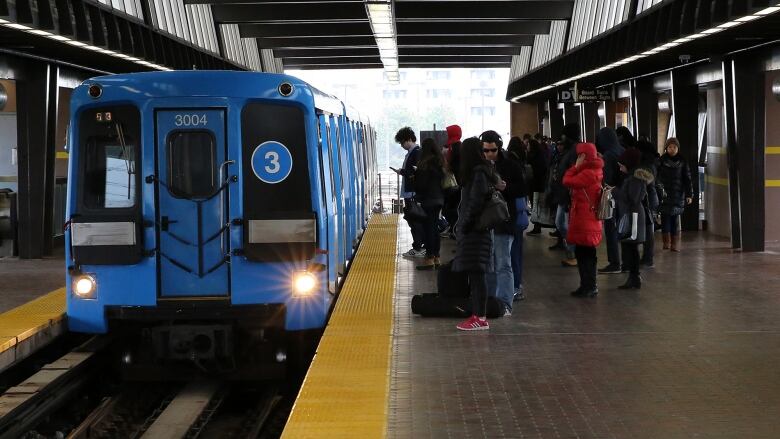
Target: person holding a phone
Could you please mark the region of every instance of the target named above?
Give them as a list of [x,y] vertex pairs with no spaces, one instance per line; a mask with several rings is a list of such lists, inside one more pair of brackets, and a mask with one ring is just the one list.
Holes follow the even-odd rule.
[[[413,201],[415,194],[414,177],[420,153],[420,146],[416,144],[417,139],[413,130],[409,127],[403,127],[395,134],[395,140],[403,148],[407,151],[401,169],[389,168],[401,176],[401,196],[404,200],[404,205],[409,206]],[[424,225],[420,222],[406,218],[411,231],[413,240],[412,249],[403,254],[403,256],[417,258],[424,258],[426,254],[424,247]]]

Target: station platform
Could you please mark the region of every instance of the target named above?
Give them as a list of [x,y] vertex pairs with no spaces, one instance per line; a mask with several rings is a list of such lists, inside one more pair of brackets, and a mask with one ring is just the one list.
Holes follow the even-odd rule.
[[[374,216],[285,429],[284,437],[343,437],[636,438],[775,438],[780,402],[780,318],[777,253],[734,253],[727,241],[702,233],[685,235],[681,254],[656,249],[655,268],[643,270],[642,290],[618,291],[626,275],[599,275],[599,297],[579,300],[568,295],[578,284],[577,269],[560,267],[561,252],[547,250],[552,240],[544,236],[526,237],[524,271],[526,300],[516,304],[512,317],[490,320],[491,330],[467,334],[455,329],[458,319],[432,319],[411,315],[410,300],[413,294],[435,291],[435,273],[415,271],[415,262],[401,257],[412,241],[405,222],[392,215]],[[443,240],[442,259],[451,259],[455,242]],[[599,248],[600,267],[607,260]]]
[[0,372],[15,363],[27,357],[66,331],[65,315],[64,263],[61,255],[51,258],[32,260],[22,260],[15,258],[0,258],[0,334]]

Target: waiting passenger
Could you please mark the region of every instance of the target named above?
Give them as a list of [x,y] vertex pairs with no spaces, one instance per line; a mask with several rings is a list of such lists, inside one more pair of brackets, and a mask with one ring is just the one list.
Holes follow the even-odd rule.
[[616,129],[616,133],[618,137],[620,143],[624,149],[630,148],[636,146],[636,139],[628,128],[624,126],[621,126]]
[[[502,194],[507,204],[510,216],[510,221],[494,229],[493,234],[493,247],[492,258],[493,272],[487,273],[487,282],[489,294],[494,295],[504,305],[505,316],[511,316],[513,299],[517,289],[514,278],[514,263],[512,255],[512,247],[516,234],[516,222],[518,217],[517,200],[526,193],[522,167],[516,162],[508,158],[508,153],[502,149],[502,139],[497,132],[491,130],[483,133],[480,137],[485,159],[493,164],[500,180],[496,187]],[[522,242],[522,230],[519,236]]]
[[679,141],[675,138],[669,138],[665,145],[665,154],[661,157],[658,174],[659,184],[665,194],[662,198],[659,210],[661,214],[664,249],[670,249],[675,252],[680,252],[680,239],[678,219],[683,212],[686,205],[692,204],[693,190],[690,169],[684,158],[679,154],[680,148]]
[[489,270],[492,250],[491,231],[477,228],[477,224],[488,197],[498,181],[490,165],[482,156],[482,143],[476,136],[465,140],[461,146],[461,165],[460,172],[462,188],[460,205],[458,211],[459,217],[456,229],[456,253],[452,266],[454,271],[467,272],[471,291],[472,316],[456,326],[459,330],[469,331],[490,329],[486,317],[487,289],[486,274]]
[[[528,162],[527,155],[527,146],[525,142],[521,142],[519,138],[513,137],[507,150],[506,158],[517,164],[522,173],[521,181],[522,185],[513,184],[513,190],[515,197],[515,207],[516,213],[514,221],[512,222],[514,234],[511,249],[512,268],[514,291],[513,301],[517,302],[525,298],[523,287],[523,261],[524,233],[530,223],[528,209],[530,193],[529,187],[533,178],[533,169]],[[529,143],[532,139],[527,134]],[[517,138],[517,142],[512,141]]]
[[444,201],[442,186],[442,180],[444,176],[444,159],[440,149],[433,139],[428,138],[423,140],[415,177],[415,200],[421,204],[426,214],[426,218],[424,222],[424,242],[426,254],[423,263],[415,268],[419,270],[432,270],[440,265],[440,238],[437,223]]
[[647,185],[647,206],[649,210],[649,220],[646,225],[646,238],[642,246],[642,254],[640,260],[640,265],[649,268],[654,267],[654,243],[655,223],[654,219],[659,207],[659,202],[658,191],[656,191],[656,183],[658,168],[660,161],[660,156],[657,152],[655,144],[647,140],[638,140],[636,148],[641,152],[640,167],[651,173],[655,181]]
[[646,223],[651,220],[648,203],[647,188],[654,180],[652,173],[644,168],[640,167],[641,157],[640,151],[635,148],[628,148],[619,160],[621,172],[627,175],[620,187],[615,189],[615,198],[620,216],[618,227],[621,240],[621,247],[624,263],[629,272],[629,276],[626,282],[618,289],[641,289],[640,263],[638,246],[646,240]]
[[[415,169],[419,156],[420,148],[416,143],[417,139],[413,130],[409,127],[404,127],[397,132],[395,136],[395,141],[401,145],[407,152],[401,169],[390,168],[402,177],[401,190],[401,196],[404,200],[404,206],[410,206],[415,195],[414,180]],[[413,241],[412,245],[412,249],[403,254],[403,256],[421,258],[425,256],[425,250],[423,249],[424,239],[423,225],[419,222],[407,219],[407,222],[410,227]]]
[[[598,133],[596,139],[596,146],[604,161],[603,180],[603,184],[614,188],[619,186],[622,180],[622,175],[619,168],[618,160],[626,150],[623,147],[620,143],[616,133],[612,128],[604,127]],[[613,217],[603,221],[604,227],[604,237],[606,241],[608,265],[598,270],[599,273],[606,274],[610,274],[621,273],[621,268],[620,245],[617,230],[617,215],[613,215]]]
[[453,175],[457,184],[457,187],[444,188],[444,193],[445,203],[443,209],[443,215],[447,222],[449,227],[441,233],[442,237],[454,238],[454,227],[458,218],[457,211],[460,198],[459,168],[460,160],[460,152],[462,131],[460,126],[456,125],[451,125],[446,128],[448,136],[446,162],[447,171]]
[[564,267],[573,267],[577,265],[577,261],[574,254],[574,245],[566,242],[565,239],[568,230],[570,195],[568,190],[563,184],[563,178],[564,174],[575,162],[577,158],[575,147],[580,141],[580,125],[572,123],[564,126],[561,138],[561,143],[563,143],[563,151],[560,155],[555,167],[550,169],[553,173],[551,187],[554,201],[557,205],[556,218],[556,227],[562,239],[566,250],[566,257],[561,262]]
[[571,204],[569,210],[569,218],[568,231],[566,238],[569,243],[575,246],[576,264],[579,270],[580,284],[579,288],[570,294],[576,297],[594,297],[598,295],[597,280],[597,254],[596,249],[602,238],[602,223],[596,216],[597,204],[600,198],[604,163],[597,153],[595,145],[590,143],[578,143],[575,148],[577,156],[576,161],[566,172],[563,178],[563,185],[571,191]]
[[527,233],[529,235],[539,235],[544,227],[553,228],[555,222],[554,217],[544,195],[547,188],[547,182],[549,171],[549,166],[547,152],[542,144],[534,138],[529,141],[528,162],[531,166],[533,173],[533,177],[529,189],[530,193],[532,210],[531,215],[531,221],[534,225],[533,230]]

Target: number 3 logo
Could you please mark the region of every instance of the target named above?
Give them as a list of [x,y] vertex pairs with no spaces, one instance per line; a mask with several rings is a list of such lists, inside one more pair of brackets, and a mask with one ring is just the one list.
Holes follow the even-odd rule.
[[262,181],[269,184],[276,184],[285,180],[289,175],[292,169],[293,163],[291,154],[288,148],[284,145],[275,141],[267,141],[256,147],[252,155],[251,161],[252,169],[257,178]]
[[266,165],[264,169],[267,173],[274,174],[278,173],[280,169],[279,158],[279,154],[274,151],[269,151],[265,153],[265,158],[269,165]]

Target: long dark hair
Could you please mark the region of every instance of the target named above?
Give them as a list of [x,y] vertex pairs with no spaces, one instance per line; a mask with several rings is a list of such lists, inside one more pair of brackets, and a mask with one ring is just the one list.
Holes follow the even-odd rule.
[[464,186],[468,184],[472,181],[475,167],[486,164],[482,151],[482,141],[475,137],[471,137],[463,141],[460,150],[460,179]]
[[418,168],[423,169],[442,169],[444,165],[444,158],[441,149],[432,138],[427,138],[422,141],[420,154],[420,158],[418,162]]
[[513,155],[516,160],[524,164],[527,160],[527,154],[526,150],[525,145],[519,137],[515,136],[510,139],[507,149],[507,151],[510,155],[511,158]]

